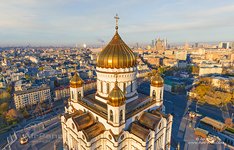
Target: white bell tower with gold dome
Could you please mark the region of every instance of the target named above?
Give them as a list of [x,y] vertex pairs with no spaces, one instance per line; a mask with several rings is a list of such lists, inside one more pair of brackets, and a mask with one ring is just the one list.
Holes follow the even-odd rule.
[[84,95],[83,88],[83,83],[84,83],[82,79],[80,77],[77,71],[74,74],[74,75],[70,81],[70,97],[71,101],[77,102],[79,102],[77,101],[82,99]]
[[116,79],[114,87],[110,92],[108,96],[107,106],[108,114],[108,123],[112,125],[113,132],[116,134],[119,134],[125,127],[125,122],[126,104],[126,99],[125,95],[119,87],[118,86],[117,77],[116,75]]
[[164,81],[162,77],[157,73],[154,70],[153,72],[153,76],[151,77],[150,90],[150,95],[152,99],[156,101],[157,105],[162,105],[163,101],[164,85]]

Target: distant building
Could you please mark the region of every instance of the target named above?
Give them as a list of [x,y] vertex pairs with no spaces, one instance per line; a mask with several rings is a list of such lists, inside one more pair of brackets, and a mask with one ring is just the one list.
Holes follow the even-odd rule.
[[3,89],[6,88],[6,82],[4,77],[0,74],[0,89],[3,88]]
[[176,51],[175,52],[175,58],[179,60],[187,60],[187,51],[185,50],[178,50]]
[[25,77],[25,73],[21,72],[16,72],[18,73],[14,73],[10,74],[11,81],[16,81],[20,80],[20,79]]
[[185,90],[187,90],[192,87],[193,80],[186,78],[180,78],[172,76],[167,76],[165,79],[164,86],[164,90],[168,92],[177,93],[185,92]]
[[155,50],[158,51],[165,50],[166,48],[166,42],[165,41],[160,39],[161,38],[158,38],[155,43]]
[[14,102],[16,109],[24,108],[25,106],[30,105],[36,104],[40,102],[49,101],[50,103],[51,99],[50,88],[48,87],[41,87],[39,88],[35,88],[22,91],[18,91],[14,93]]
[[218,47],[221,49],[229,49],[231,45],[230,44],[229,42],[220,42]]
[[57,101],[55,100],[60,100],[66,98],[70,96],[70,90],[69,86],[63,86],[55,88],[54,94],[55,92],[55,96],[54,100]]
[[187,61],[182,60],[178,60],[177,63],[177,67],[180,68],[186,68],[188,65]]
[[217,88],[221,88],[221,89],[229,92],[233,90],[234,88],[233,86],[232,88],[232,82],[231,84],[232,80],[234,84],[234,77],[227,77],[217,76],[213,76],[215,77],[211,77],[212,81],[212,86],[216,87]]
[[223,69],[222,66],[222,65],[212,62],[204,61],[200,64],[199,72],[199,76],[203,76],[215,74],[222,74]]

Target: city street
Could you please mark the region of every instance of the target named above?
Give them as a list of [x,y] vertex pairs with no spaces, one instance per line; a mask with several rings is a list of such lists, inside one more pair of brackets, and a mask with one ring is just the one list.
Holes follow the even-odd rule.
[[[60,122],[56,122],[52,127],[46,128],[42,131],[36,134],[32,134],[29,139],[29,143],[25,144],[26,145],[21,145],[18,140],[12,145],[12,149],[19,150],[17,149],[22,149],[27,150],[36,149],[45,150],[54,149],[55,143],[58,143],[62,141],[61,134],[62,134]],[[21,133],[20,133],[16,135],[19,137]]]
[[[31,122],[23,128],[17,131],[15,131],[16,133],[17,139],[11,146],[11,148],[16,150],[21,149],[53,149],[55,141],[57,143],[61,142],[61,130],[60,117],[58,116],[53,116],[55,117],[42,121],[37,121]],[[29,142],[23,145],[20,144],[20,138],[22,134],[26,134],[29,139]]]
[[[12,149],[17,149],[15,150],[22,149],[28,149],[32,148],[37,149],[38,146],[40,149],[44,147],[48,150],[46,147],[50,147],[49,149],[54,146],[54,142],[56,142],[56,143],[61,141],[61,129],[59,113],[60,114],[64,113],[64,109],[60,107],[64,107],[63,103],[60,105],[56,105],[54,109],[55,110],[50,113],[46,114],[42,116],[39,116],[36,118],[28,120],[25,120],[19,123],[16,127],[9,131],[1,135],[0,134],[1,142],[2,143],[7,143],[7,137],[9,137],[9,135],[13,135],[13,134],[15,130],[18,140],[12,145]],[[22,133],[26,133],[25,132],[30,135],[29,142],[29,143],[24,145],[20,145],[19,140],[20,137]],[[55,108],[60,108],[58,109]]]
[[[198,104],[196,106],[196,102],[192,101],[188,101],[186,95],[180,95],[172,94],[168,92],[164,91],[164,105],[166,109],[166,113],[169,113],[173,115],[172,140],[172,144],[177,144],[179,143],[180,148],[183,149],[188,150],[192,149],[197,150],[201,149],[204,150],[211,150],[216,149],[221,150],[225,147],[221,144],[215,144],[213,145],[205,143],[201,141],[197,141],[196,137],[194,135],[194,128],[197,124],[199,119],[202,117],[207,116],[221,121],[225,121],[223,117],[229,116],[229,112],[231,111],[226,109],[231,108],[227,106],[225,111],[220,111],[222,110],[218,107],[211,106],[207,104],[202,105]],[[139,85],[138,92],[143,92],[141,93],[149,94],[150,88],[149,82],[144,82]],[[193,111],[198,113],[199,115],[190,125],[189,120],[188,113],[189,111]]]

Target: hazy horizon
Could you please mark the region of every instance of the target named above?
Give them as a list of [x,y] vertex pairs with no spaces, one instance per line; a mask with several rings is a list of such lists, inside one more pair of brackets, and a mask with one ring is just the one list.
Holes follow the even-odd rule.
[[115,22],[114,17],[117,12],[120,18],[119,23],[119,32],[124,41],[131,46],[136,43],[143,44],[151,44],[152,40],[158,38],[167,38],[169,43],[187,43],[201,42],[203,43],[225,41],[233,41],[234,29],[234,1],[228,0],[224,1],[214,0],[200,0],[196,1],[188,0],[146,0],[142,1],[140,0],[116,1],[110,2],[106,0],[101,1],[87,0],[52,0],[48,1],[44,0],[39,1],[33,0],[3,0],[4,2],[0,3],[1,12],[0,17],[1,21],[0,26],[0,46],[25,46],[29,45],[36,46],[50,46],[68,45],[72,46],[77,45],[81,46],[84,42],[88,45],[102,45],[108,43],[111,39],[115,31]]

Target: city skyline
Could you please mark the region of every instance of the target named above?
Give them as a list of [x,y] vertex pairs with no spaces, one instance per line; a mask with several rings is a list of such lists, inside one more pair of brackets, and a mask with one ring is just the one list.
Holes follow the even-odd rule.
[[0,37],[1,41],[0,46],[17,45],[29,45],[38,46],[61,45],[71,45],[87,43],[89,45],[95,45],[106,44],[114,31],[115,23],[113,16],[117,13],[120,15],[119,30],[124,40],[130,45],[138,42],[140,44],[151,44],[152,40],[159,37],[168,39],[169,43],[200,42],[233,41],[232,37],[234,30],[232,19],[234,16],[234,3],[230,0],[225,1],[211,0],[202,1],[200,0],[195,2],[188,0],[147,1],[133,0],[127,1],[121,1],[109,3],[108,1],[96,2],[92,0],[85,1],[83,0],[70,0],[66,1],[58,0],[46,1],[24,0],[20,1],[10,0],[0,4],[1,11],[0,18],[1,18],[0,31],[2,33]]

